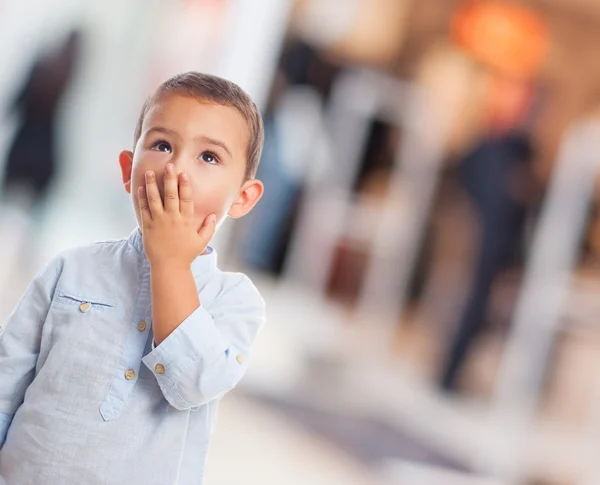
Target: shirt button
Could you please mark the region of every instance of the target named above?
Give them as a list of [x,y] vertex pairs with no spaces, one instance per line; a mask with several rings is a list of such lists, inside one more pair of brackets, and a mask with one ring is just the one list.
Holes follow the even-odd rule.
[[140,321],[137,326],[137,329],[141,332],[145,331],[147,327],[147,325],[145,321]]
[[91,307],[90,303],[84,302],[85,303],[81,303],[79,307],[80,311],[84,313],[88,311]]
[[243,364],[244,362],[244,356],[242,354],[238,354],[236,357],[236,359],[239,364]]
[[135,371],[131,369],[129,369],[124,373],[125,377],[127,380],[131,380],[134,379],[135,375]]
[[165,370],[164,366],[161,364],[157,364],[155,367],[155,369],[156,373],[160,374],[164,374]]

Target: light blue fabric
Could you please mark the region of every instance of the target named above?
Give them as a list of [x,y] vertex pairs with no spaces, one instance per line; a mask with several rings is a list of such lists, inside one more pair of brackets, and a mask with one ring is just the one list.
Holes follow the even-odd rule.
[[0,330],[0,483],[11,485],[177,484],[182,485],[201,484],[207,448],[215,417],[219,398],[239,382],[247,366],[250,347],[265,319],[264,302],[250,280],[244,274],[221,272],[216,265],[217,254],[212,250],[194,261],[192,267],[202,305],[154,349],[152,343],[149,265],[144,253],[140,231],[136,229],[128,239],[104,242],[66,251],[47,265],[32,282],[19,304]]

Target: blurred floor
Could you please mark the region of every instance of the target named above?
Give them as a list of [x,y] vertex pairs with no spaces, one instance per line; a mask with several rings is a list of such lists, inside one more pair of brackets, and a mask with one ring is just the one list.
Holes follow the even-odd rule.
[[[267,301],[268,323],[257,341],[252,366],[240,389],[279,412],[285,413],[291,422],[300,424],[380,476],[387,473],[389,463],[407,463],[418,468],[420,477],[430,474],[432,480],[442,472],[456,477],[444,483],[493,483],[469,474],[468,470],[487,470],[508,445],[502,422],[490,421],[489,400],[480,396],[446,396],[423,376],[424,371],[412,369],[406,355],[395,355],[394,344],[380,345],[391,334],[374,318],[362,324],[353,320],[343,307],[316,297],[305,289],[257,275],[251,275]],[[542,415],[537,419],[527,444],[524,459],[531,476],[551,480],[538,483],[575,483],[585,465],[585,442],[582,438],[582,429],[552,415]],[[494,371],[495,359],[474,359],[471,367],[484,376],[477,379],[483,383]],[[414,333],[402,347],[421,347],[419,331]],[[398,481],[396,472],[390,483],[412,484],[411,480]],[[488,370],[479,369],[480,365],[488,366]]]
[[237,483],[269,485],[279,485],[283,483],[290,485],[376,485],[380,483],[368,471],[342,453],[335,447],[320,439],[292,421],[282,414],[234,393],[224,399],[220,409],[216,429],[209,450],[205,483],[213,485],[227,485]]
[[226,485],[237,483],[276,485],[283,483],[290,485],[434,485],[504,485],[498,481],[488,480],[453,471],[446,468],[427,465],[420,461],[397,459],[387,459],[376,469],[365,467],[335,446],[290,419],[284,414],[242,396],[240,392],[234,392],[222,400],[216,429],[210,445],[205,482],[212,485]]

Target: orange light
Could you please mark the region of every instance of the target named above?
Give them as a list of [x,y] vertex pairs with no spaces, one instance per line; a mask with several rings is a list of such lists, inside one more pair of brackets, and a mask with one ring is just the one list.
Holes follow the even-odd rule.
[[478,60],[509,75],[530,78],[538,72],[545,58],[548,48],[548,33],[544,22],[536,12],[523,6],[497,0],[475,0],[464,4],[458,8],[452,23],[451,31],[452,37],[458,45]]

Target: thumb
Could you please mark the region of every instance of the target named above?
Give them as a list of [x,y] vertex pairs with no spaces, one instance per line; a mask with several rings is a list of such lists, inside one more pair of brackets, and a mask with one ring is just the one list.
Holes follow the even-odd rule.
[[207,246],[215,232],[216,228],[216,214],[209,214],[204,220],[201,226],[197,231],[198,235],[202,238],[204,244]]

